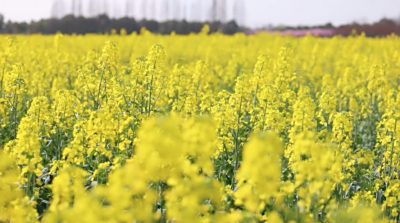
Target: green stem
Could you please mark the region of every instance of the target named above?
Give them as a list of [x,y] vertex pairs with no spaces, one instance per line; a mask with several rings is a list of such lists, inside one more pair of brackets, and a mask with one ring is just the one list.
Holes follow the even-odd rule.
[[[3,66],[1,79],[0,86],[0,92],[4,91],[3,90],[3,82],[5,73],[6,63],[7,65],[9,55],[6,55],[5,58],[5,62]],[[15,38],[13,38],[8,47],[11,47],[13,44],[15,40]]]
[[3,66],[1,79],[0,86],[0,92],[2,92],[3,88],[3,84],[5,72],[6,65],[8,60],[8,54],[5,58],[5,62]]
[[392,145],[391,146],[390,163],[389,171],[390,175],[391,180],[393,175],[392,168],[393,159],[394,147],[394,135],[396,131],[397,124],[397,120],[395,120],[394,130],[392,134],[391,141]]
[[13,118],[12,122],[14,126],[13,130],[14,130],[13,136],[14,140],[16,138],[17,124],[17,102],[18,98],[16,94],[16,88],[14,91],[12,107],[12,112],[13,110],[12,116],[12,120]]
[[164,79],[161,85],[160,89],[156,98],[155,97],[155,102],[153,104],[152,109],[154,109],[155,105],[159,98],[161,94],[162,89],[164,84]]
[[101,75],[98,87],[97,98],[96,105],[98,110],[100,107],[100,101],[99,97],[100,97],[101,84],[103,80],[104,74],[104,69],[102,69]]
[[151,103],[152,87],[153,79],[153,75],[151,75],[151,78],[149,87],[149,91],[148,104],[148,117],[150,116],[151,108]]
[[238,140],[239,134],[240,119],[241,115],[242,99],[242,97],[240,97],[240,101],[239,108],[237,114],[238,112],[237,121],[237,125],[235,137],[235,162],[232,179],[232,182],[231,185],[233,189],[234,183],[235,174],[239,166],[238,158],[239,154],[239,138]]

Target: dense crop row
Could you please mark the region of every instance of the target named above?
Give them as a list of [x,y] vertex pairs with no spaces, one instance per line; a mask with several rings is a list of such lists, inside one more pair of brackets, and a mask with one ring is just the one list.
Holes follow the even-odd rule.
[[0,222],[273,222],[397,222],[399,218],[400,128],[397,123],[400,119],[400,40],[394,36],[381,39],[371,39],[361,36],[345,38],[337,37],[329,39],[310,37],[298,38],[264,35],[247,36],[240,34],[233,36],[199,34],[186,36],[159,36],[143,31],[141,35],[33,36],[0,36]]

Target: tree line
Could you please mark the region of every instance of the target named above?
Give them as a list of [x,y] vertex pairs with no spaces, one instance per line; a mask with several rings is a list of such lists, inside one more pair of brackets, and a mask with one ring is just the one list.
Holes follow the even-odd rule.
[[388,36],[394,34],[400,37],[400,20],[396,20],[385,18],[383,18],[378,21],[373,23],[367,24],[362,24],[354,22],[352,23],[341,25],[336,27],[330,23],[324,25],[310,26],[295,26],[297,27],[289,26],[282,26],[273,28],[275,31],[294,30],[307,30],[316,28],[332,30],[332,36],[340,35],[343,36],[360,35],[358,34],[364,33],[368,37],[381,37]]
[[[31,34],[35,33],[48,34],[53,34],[59,32],[66,34],[106,33],[110,33],[112,29],[118,32],[123,29],[129,34],[134,32],[139,33],[142,27],[154,33],[167,34],[173,32],[180,34],[196,33],[200,32],[205,23],[201,22],[175,21],[177,20],[160,22],[152,20],[136,20],[133,18],[124,17],[124,18],[113,19],[104,14],[96,17],[88,18],[80,16],[68,15],[60,19],[50,18],[52,19],[43,19],[39,21],[33,21],[29,23],[25,22],[4,22],[4,17],[0,15],[0,33],[17,34]],[[236,21],[231,21],[226,23],[216,22],[207,22],[210,28],[210,32],[215,32],[220,31],[226,34],[234,34],[238,32],[242,32],[246,29],[237,25]]]
[[[173,32],[180,34],[198,33],[206,23],[202,22],[190,22],[183,20],[179,21],[175,20],[160,22],[153,20],[137,20],[127,17],[115,19],[111,18],[104,14],[96,17],[87,18],[81,16],[77,17],[73,15],[68,15],[62,18],[58,19],[53,18],[49,19],[43,19],[39,21],[33,21],[29,23],[25,22],[5,22],[4,18],[0,13],[0,33],[15,34],[31,34],[35,33],[48,34],[53,34],[59,32],[66,34],[109,33],[113,30],[120,32],[123,28],[129,34],[134,32],[139,33],[142,27],[154,33],[163,34],[169,34]],[[286,26],[272,27],[272,30],[278,31],[282,31],[290,29],[309,29],[316,28],[329,29],[333,30],[333,35],[339,35],[346,36],[363,33],[367,36],[372,37],[386,36],[393,34],[400,36],[400,21],[391,20],[383,17],[380,21],[370,24],[360,24],[354,23],[335,27],[330,23],[319,26],[300,26],[294,27]],[[240,32],[256,33],[258,30],[248,30],[244,27],[240,27],[234,20],[226,23],[216,22],[207,22],[210,28],[210,33],[220,31],[225,34],[234,34]]]

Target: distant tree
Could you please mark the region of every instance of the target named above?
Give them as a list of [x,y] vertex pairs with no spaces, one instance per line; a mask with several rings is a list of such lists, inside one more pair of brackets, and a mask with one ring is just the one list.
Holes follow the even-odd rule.
[[239,28],[240,30],[240,28],[235,21],[231,21],[227,23],[222,26],[222,31],[223,33],[231,35],[236,33],[240,31]]
[[322,28],[334,28],[333,24],[329,22],[330,23],[326,23],[325,26],[324,24]]
[[28,30],[29,24],[25,22],[20,23],[14,22],[16,23],[8,21],[5,25],[3,22],[3,32],[8,33],[18,34],[19,33],[24,33],[24,34],[28,33]]
[[[199,33],[204,25],[206,23],[198,22],[189,22],[185,20],[175,20],[160,22],[153,20],[145,20],[137,21],[133,18],[128,17],[118,18],[111,18],[104,14],[88,18],[80,16],[76,16],[71,14],[60,18],[43,19],[39,21],[33,21],[29,23],[24,22],[20,23],[16,22],[8,22],[5,24],[2,16],[0,21],[3,27],[0,31],[4,33],[32,33],[53,34],[57,32],[61,32],[67,34],[106,33],[110,33],[113,29],[117,31],[124,29],[129,34],[133,32],[139,33],[142,26],[153,33],[168,34],[172,32],[179,34]],[[233,34],[242,30],[234,21],[227,23],[223,23],[216,21],[208,24],[210,28],[210,33],[221,31],[227,34]]]
[[396,22],[393,20],[385,18],[381,18],[383,19],[379,20],[377,24],[384,25],[396,25]]
[[138,23],[141,25],[139,26],[144,27],[151,32],[154,33],[158,32],[159,28],[159,23],[157,21],[153,20],[143,20]]
[[190,32],[190,24],[185,20],[181,21],[178,24],[176,31],[179,34],[189,34]]
[[1,13],[0,16],[0,31],[1,33],[4,27],[4,17]]

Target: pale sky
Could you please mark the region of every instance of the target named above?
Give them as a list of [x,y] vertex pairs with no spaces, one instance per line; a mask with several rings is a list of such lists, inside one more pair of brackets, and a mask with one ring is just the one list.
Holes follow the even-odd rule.
[[[378,20],[383,17],[400,19],[400,0],[244,0],[246,8],[245,24],[252,27],[258,27],[269,24],[276,25],[282,24],[289,25],[309,25],[324,24],[331,21],[334,25],[338,25],[348,23],[355,21],[360,22],[373,22]],[[37,20],[50,17],[53,0],[0,0],[0,13],[4,15],[6,20],[23,21]],[[109,7],[112,7],[116,10],[124,11],[123,7],[125,0],[109,0]],[[88,0],[83,0],[84,4],[84,14],[87,10]],[[72,0],[64,0],[69,5]],[[118,4],[120,5],[120,9],[116,9]],[[231,3],[234,0],[226,0]],[[184,0],[188,2],[194,0]],[[160,2],[162,0],[155,0]]]

